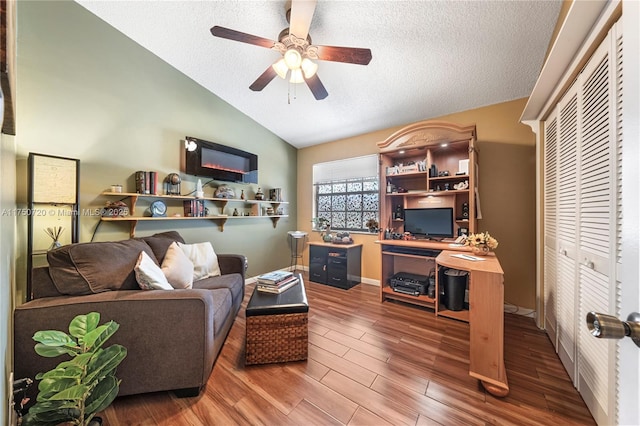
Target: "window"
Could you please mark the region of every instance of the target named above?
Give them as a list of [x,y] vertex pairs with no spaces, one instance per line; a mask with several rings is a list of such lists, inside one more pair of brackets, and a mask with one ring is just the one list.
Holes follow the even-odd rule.
[[314,196],[314,213],[316,218],[323,218],[328,220],[332,230],[347,231],[367,231],[366,223],[370,218],[378,221],[379,213],[379,193],[378,156],[374,154],[366,156],[315,164],[313,168]]

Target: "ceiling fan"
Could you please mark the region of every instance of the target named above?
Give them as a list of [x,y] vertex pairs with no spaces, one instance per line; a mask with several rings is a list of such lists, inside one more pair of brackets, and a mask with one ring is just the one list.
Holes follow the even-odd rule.
[[227,39],[255,45],[279,51],[283,55],[280,59],[270,66],[251,84],[250,89],[254,91],[260,91],[277,76],[286,79],[290,73],[290,83],[299,83],[306,82],[317,101],[327,97],[328,93],[316,73],[318,66],[313,60],[321,60],[366,65],[370,62],[372,57],[370,49],[332,46],[313,45],[308,33],[315,9],[317,0],[291,0],[291,7],[287,11],[287,16],[290,26],[281,31],[277,41],[218,26],[211,27],[211,32],[214,36]]

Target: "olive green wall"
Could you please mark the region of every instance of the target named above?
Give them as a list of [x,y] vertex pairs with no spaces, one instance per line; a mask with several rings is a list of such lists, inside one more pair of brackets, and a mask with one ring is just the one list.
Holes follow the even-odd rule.
[[[275,229],[268,218],[228,220],[222,233],[213,221],[189,221],[141,222],[136,229],[137,236],[176,228],[189,242],[211,241],[218,253],[244,253],[249,259],[249,276],[289,265],[289,256],[286,235],[296,225],[296,149],[200,86],[74,2],[68,1],[27,1],[18,3],[17,130],[18,203],[26,201],[26,159],[29,152],[76,158],[80,160],[80,208],[89,210],[103,207],[108,198],[98,195],[112,184],[122,184],[126,190],[134,192],[132,175],[137,170],[157,170],[161,177],[180,169],[181,139],[188,135],[227,145],[257,154],[259,158],[259,185],[235,185],[238,193],[242,188],[249,197],[261,186],[264,191],[274,187],[281,187],[289,204],[289,218],[282,218]],[[128,238],[128,224],[102,223],[96,234],[96,241]],[[80,241],[89,241],[99,220],[97,216],[87,213],[80,216]],[[18,269],[25,270],[26,218],[19,218],[18,231]],[[182,193],[194,190],[196,178],[183,175]],[[19,277],[18,292],[24,290],[24,271]],[[214,188],[207,185],[204,194],[211,196]]]
[[[478,223],[478,230],[487,230],[498,239],[500,245],[496,252],[505,273],[505,302],[532,310],[535,306],[535,136],[528,127],[520,123],[519,119],[527,98],[512,101],[452,114],[440,117],[426,118],[476,125],[479,155],[479,191],[483,218]],[[298,229],[311,231],[312,205],[312,165],[321,162],[370,154],[379,152],[376,144],[400,129],[404,125],[298,150]],[[353,234],[355,242],[363,244],[363,281],[380,283],[380,259],[379,246],[374,243],[378,235]],[[320,241],[319,233],[311,232],[311,241]]]

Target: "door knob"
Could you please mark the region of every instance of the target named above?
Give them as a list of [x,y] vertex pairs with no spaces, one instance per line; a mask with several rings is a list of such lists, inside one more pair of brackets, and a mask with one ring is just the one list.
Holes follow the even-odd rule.
[[630,314],[625,322],[613,316],[594,312],[589,312],[586,317],[587,325],[590,332],[593,336],[599,338],[620,339],[626,336],[631,337],[635,344],[640,348],[640,313],[635,312]]

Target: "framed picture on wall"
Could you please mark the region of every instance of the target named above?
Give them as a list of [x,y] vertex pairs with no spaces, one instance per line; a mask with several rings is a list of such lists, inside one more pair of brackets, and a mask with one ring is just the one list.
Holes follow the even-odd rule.
[[36,153],[29,153],[28,160],[28,181],[27,208],[25,212],[28,220],[27,269],[27,299],[31,300],[31,275],[34,267],[46,266],[46,255],[48,251],[67,244],[79,242],[79,160],[75,159]]

